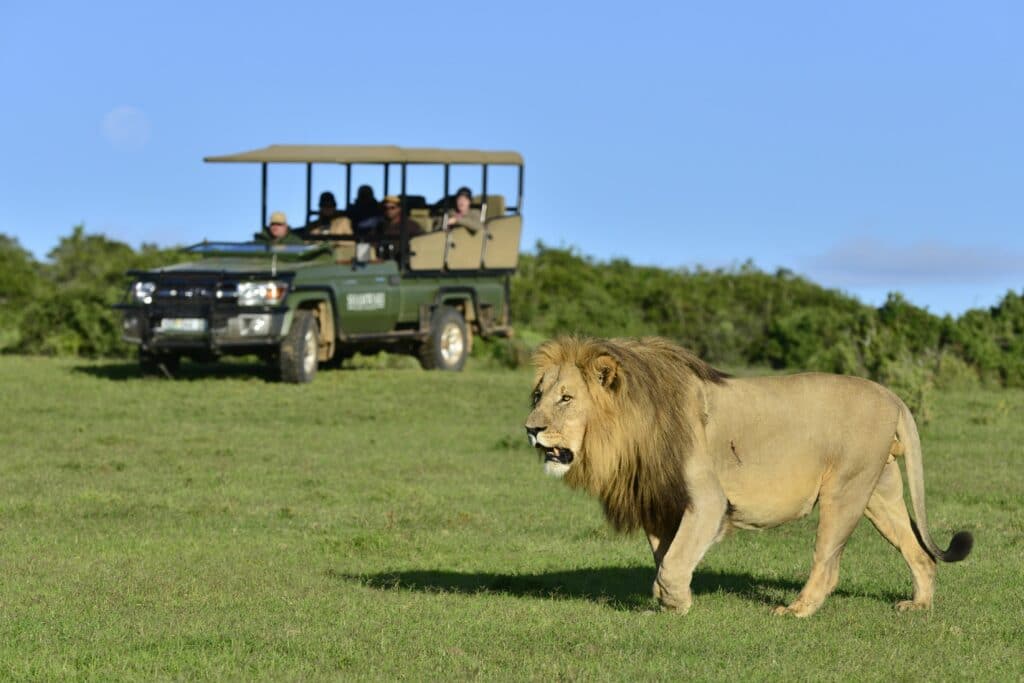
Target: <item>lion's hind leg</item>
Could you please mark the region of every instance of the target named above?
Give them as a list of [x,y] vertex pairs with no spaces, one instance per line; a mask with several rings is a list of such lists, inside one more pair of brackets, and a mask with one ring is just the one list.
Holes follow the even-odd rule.
[[838,584],[840,559],[846,543],[864,512],[871,490],[870,475],[862,473],[852,480],[835,477],[824,483],[819,494],[819,519],[812,568],[807,582],[794,602],[787,606],[776,608],[775,615],[812,616]]
[[895,461],[890,461],[885,467],[881,477],[868,503],[865,514],[884,538],[899,550],[910,568],[913,580],[913,599],[898,602],[896,606],[899,611],[931,608],[936,570],[936,563],[921,546],[913,530],[903,495],[903,485],[899,467]]

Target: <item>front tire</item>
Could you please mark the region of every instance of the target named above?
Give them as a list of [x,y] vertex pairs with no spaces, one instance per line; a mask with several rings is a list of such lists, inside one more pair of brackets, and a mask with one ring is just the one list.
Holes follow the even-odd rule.
[[418,355],[422,368],[430,370],[461,371],[466,361],[469,351],[469,337],[466,323],[462,315],[456,310],[448,306],[439,306],[432,315],[429,336],[420,346]]
[[291,383],[307,383],[312,381],[315,376],[318,365],[318,341],[319,333],[317,321],[310,310],[296,310],[291,327],[285,339],[281,342],[278,357],[279,372],[281,381]]

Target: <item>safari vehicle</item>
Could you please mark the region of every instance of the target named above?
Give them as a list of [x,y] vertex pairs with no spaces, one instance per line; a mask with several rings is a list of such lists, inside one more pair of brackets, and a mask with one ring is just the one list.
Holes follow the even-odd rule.
[[[117,306],[122,313],[122,339],[138,346],[142,371],[172,374],[183,355],[199,360],[214,360],[228,354],[258,354],[271,364],[283,382],[311,382],[320,363],[336,362],[357,352],[387,351],[414,354],[426,369],[461,371],[475,338],[510,335],[509,284],[517,265],[522,224],[523,159],[518,153],[375,146],[275,145],[252,151],[206,158],[205,162],[259,164],[261,168],[260,227],[267,225],[268,164],[305,164],[307,224],[318,212],[312,204],[314,170],[331,164],[339,179],[344,172],[344,187],[328,189],[344,197],[343,211],[352,205],[353,165],[382,168],[384,194],[398,194],[404,214],[421,225],[425,232],[411,237],[409,225],[402,226],[400,240],[384,245],[381,239],[356,232],[304,236],[305,244],[246,243],[205,241],[186,249],[194,260],[149,271],[133,271],[125,302]],[[466,165],[480,167],[480,194],[473,197],[484,230],[445,226],[444,214],[451,206],[450,172]],[[407,172],[414,166],[433,165],[443,179],[441,199],[429,206],[425,196],[406,194]],[[489,173],[499,166],[510,178],[515,201],[507,203],[504,195],[488,194]],[[391,179],[397,174],[397,193]]]

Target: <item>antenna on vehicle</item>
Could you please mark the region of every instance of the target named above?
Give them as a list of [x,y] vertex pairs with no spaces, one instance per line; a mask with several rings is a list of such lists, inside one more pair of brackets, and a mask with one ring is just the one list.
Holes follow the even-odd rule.
[[481,224],[485,223],[487,211],[488,169],[486,162],[482,167],[482,178],[481,199],[480,220]]

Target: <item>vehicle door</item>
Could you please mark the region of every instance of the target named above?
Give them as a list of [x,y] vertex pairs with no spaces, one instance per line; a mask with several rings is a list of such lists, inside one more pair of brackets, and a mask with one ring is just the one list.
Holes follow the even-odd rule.
[[401,306],[400,297],[399,278],[396,266],[393,262],[389,264],[369,264],[358,267],[339,278],[337,290],[337,308],[342,331],[347,335],[391,332],[395,327]]

